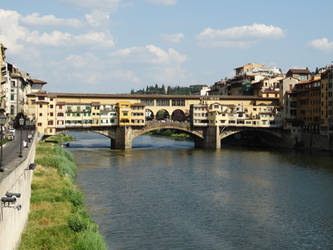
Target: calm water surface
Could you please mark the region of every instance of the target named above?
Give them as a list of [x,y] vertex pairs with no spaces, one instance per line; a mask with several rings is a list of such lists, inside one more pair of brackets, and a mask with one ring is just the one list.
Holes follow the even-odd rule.
[[313,153],[277,152],[266,150],[232,149],[224,149],[220,151],[193,150],[193,143],[146,136],[137,137],[133,142],[134,149],[127,151],[109,151],[109,139],[95,134],[72,133],[77,139],[70,148],[74,155],[79,167],[77,182],[86,195],[88,206],[93,218],[100,226],[100,230],[110,249],[160,250],[169,249],[333,249],[333,157],[323,153]]

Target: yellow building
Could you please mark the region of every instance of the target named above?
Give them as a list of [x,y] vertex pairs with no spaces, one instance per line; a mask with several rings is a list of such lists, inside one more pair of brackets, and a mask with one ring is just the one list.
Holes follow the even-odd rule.
[[134,103],[136,104],[131,104],[131,116],[130,120],[131,122],[130,124],[134,126],[144,126],[145,124],[146,117],[145,116],[145,105],[141,103]]
[[263,68],[264,66],[260,64],[256,63],[248,63],[248,64],[238,67],[234,69],[236,72],[236,76],[244,74],[244,73],[253,71],[253,69],[258,68]]
[[[162,110],[170,115],[166,121],[171,122],[187,121],[190,117],[192,126],[224,126],[229,125],[242,126],[246,125],[251,126],[258,126],[269,127],[278,126],[279,122],[279,117],[278,98],[263,98],[251,96],[216,96],[206,97],[204,102],[200,96],[163,95],[117,95],[95,94],[76,94],[39,92],[28,95],[29,113],[28,115],[36,121],[37,131],[45,135],[52,135],[61,130],[75,128],[91,128],[97,127],[106,129],[110,126],[146,126],[146,119],[156,119],[156,114]],[[190,106],[193,106],[192,112],[189,118]],[[183,116],[182,119],[178,116]]]
[[118,125],[121,126],[130,126],[131,122],[131,110],[130,105],[132,104],[128,101],[121,101],[117,103],[118,117],[119,117],[118,121],[119,121]]

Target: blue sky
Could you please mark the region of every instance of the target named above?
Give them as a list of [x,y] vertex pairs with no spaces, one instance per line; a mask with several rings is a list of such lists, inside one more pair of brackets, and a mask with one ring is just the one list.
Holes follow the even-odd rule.
[[212,84],[216,81],[233,75],[233,68],[251,62],[256,62],[281,68],[285,71],[292,67],[308,67],[312,70],[330,64],[333,59],[333,2],[328,0],[310,1],[305,0],[283,1],[254,0],[250,1],[198,0],[64,0],[42,1],[36,0],[22,1],[3,1],[0,10],[0,40],[7,48],[7,60],[15,64],[22,70],[30,73],[33,78],[39,78],[48,82],[46,89],[55,92],[127,93],[132,89],[138,89],[154,83],[169,85]]

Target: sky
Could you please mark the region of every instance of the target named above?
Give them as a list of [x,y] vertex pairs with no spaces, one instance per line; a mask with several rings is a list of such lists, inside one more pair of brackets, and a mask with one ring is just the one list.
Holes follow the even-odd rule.
[[168,86],[202,84],[210,85],[234,74],[233,68],[252,62],[280,68],[285,72],[290,68],[303,68],[307,67],[311,70],[331,63],[333,59],[333,1],[329,0],[287,0],[274,1],[266,0],[239,1],[221,0],[49,0],[25,0],[7,1],[1,0],[0,15],[0,40],[7,48],[6,54],[7,60],[29,74],[33,78],[47,81],[46,90],[54,92],[105,93],[129,93],[131,89],[141,89],[148,85],[163,84]]

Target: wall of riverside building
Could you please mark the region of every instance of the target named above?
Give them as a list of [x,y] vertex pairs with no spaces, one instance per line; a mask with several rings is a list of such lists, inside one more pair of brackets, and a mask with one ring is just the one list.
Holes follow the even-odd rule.
[[6,196],[5,195],[8,190],[10,192],[21,193],[21,197],[16,199],[18,200],[14,204],[14,206],[21,205],[22,207],[20,211],[15,208],[2,207],[2,203],[0,210],[0,249],[9,250],[18,248],[20,242],[21,234],[23,231],[26,223],[28,219],[28,215],[30,208],[31,186],[33,171],[31,170],[27,170],[29,164],[34,162],[36,144],[38,140],[35,135],[33,141],[29,147],[29,151],[23,156],[25,157],[19,165],[11,170],[10,172],[6,173],[6,171],[0,174],[4,174],[7,175],[0,182],[0,197]]

